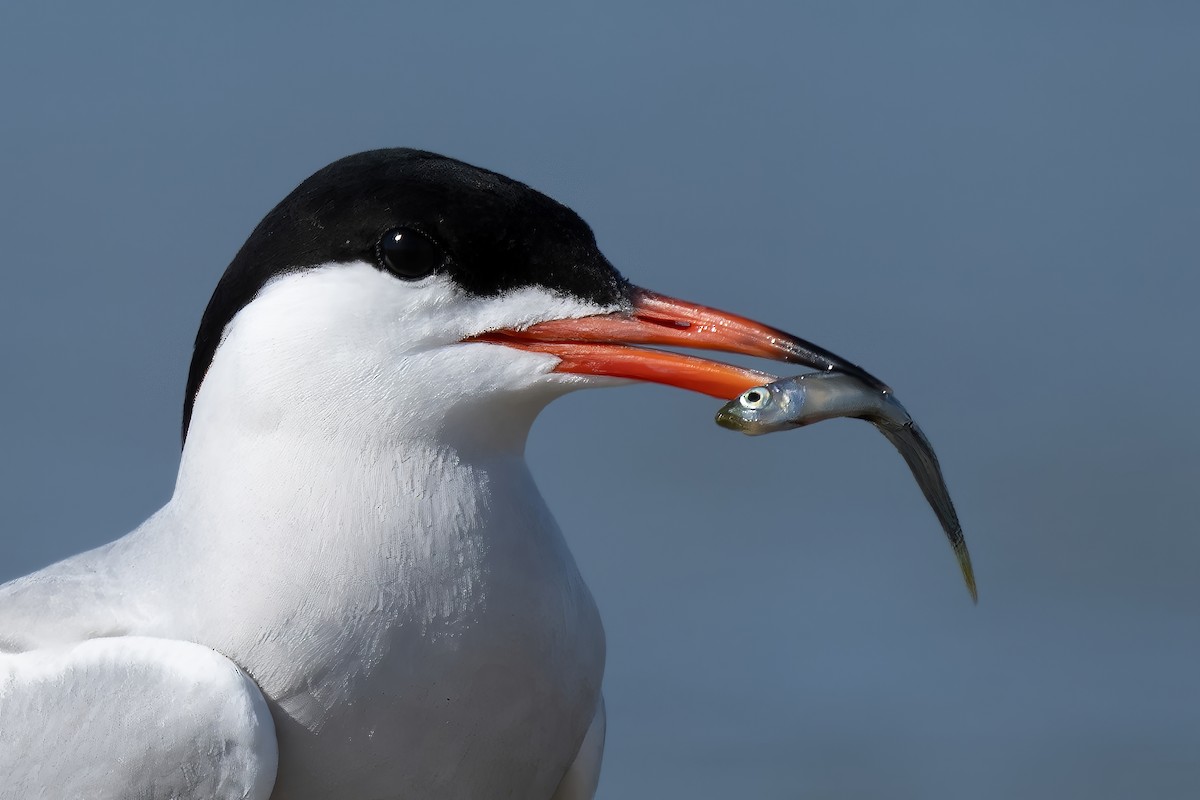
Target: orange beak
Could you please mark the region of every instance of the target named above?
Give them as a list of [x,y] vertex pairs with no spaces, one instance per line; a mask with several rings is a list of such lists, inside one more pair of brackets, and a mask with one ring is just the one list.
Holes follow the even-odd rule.
[[521,330],[505,329],[473,337],[474,341],[485,341],[558,356],[557,372],[603,376],[661,383],[729,400],[750,388],[776,380],[774,375],[710,360],[636,346],[653,345],[720,351],[777,360],[819,370],[848,373],[879,389],[886,388],[884,384],[857,366],[812,343],[747,318],[636,288],[632,298],[632,312],[545,321]]

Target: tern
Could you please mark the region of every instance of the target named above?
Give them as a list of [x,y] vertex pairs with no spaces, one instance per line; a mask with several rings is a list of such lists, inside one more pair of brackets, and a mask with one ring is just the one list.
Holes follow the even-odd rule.
[[586,800],[595,794],[604,743],[604,633],[595,603],[523,459],[528,430],[545,404],[571,390],[630,381],[656,381],[728,400],[773,376],[646,345],[727,351],[877,379],[817,345],[754,321],[635,287],[605,259],[588,225],[570,209],[517,181],[435,153],[387,148],[346,157],[314,173],[265,216],[224,272],[202,317],[187,379],[181,459],[174,493],[165,506],[124,537],[0,586],[0,798],[335,800],[465,799]]

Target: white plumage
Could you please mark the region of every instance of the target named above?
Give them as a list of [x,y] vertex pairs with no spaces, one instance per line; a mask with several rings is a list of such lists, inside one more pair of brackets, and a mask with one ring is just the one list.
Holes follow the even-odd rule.
[[[189,642],[202,642],[240,665],[272,701],[282,753],[274,796],[279,798],[550,797],[577,755],[599,709],[605,640],[594,603],[523,461],[524,438],[539,408],[564,391],[598,379],[552,373],[554,357],[460,339],[472,332],[605,311],[527,288],[500,299],[468,298],[442,277],[404,283],[367,264],[342,264],[291,274],[274,281],[234,318],[197,398],[174,497],[141,527],[114,543],[0,587],[0,639],[6,650],[0,706],[4,798],[30,797],[30,787],[87,784],[77,797],[268,798],[276,753],[260,696],[227,659]],[[167,791],[160,779],[191,742],[225,741],[235,750],[238,773],[220,785],[194,756]],[[46,713],[64,729],[83,714],[109,723],[76,726],[70,752],[44,759]],[[591,797],[604,737],[593,734],[573,791],[560,797]],[[103,765],[145,751],[140,769],[74,773],[79,764]],[[161,744],[164,729],[180,740]]]

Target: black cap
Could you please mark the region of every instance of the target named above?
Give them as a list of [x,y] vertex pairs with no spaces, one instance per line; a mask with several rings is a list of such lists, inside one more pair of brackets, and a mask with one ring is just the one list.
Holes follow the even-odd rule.
[[319,265],[363,261],[374,264],[381,235],[397,227],[415,229],[441,245],[447,256],[440,269],[467,293],[491,297],[520,287],[537,286],[605,306],[629,304],[630,285],[599,251],[590,228],[574,211],[518,181],[456,160],[425,151],[397,148],[366,151],[334,162],[305,180],[261,221],[223,274],[203,315],[188,376],[182,428],[185,440],[195,398],[227,325],[273,277]]

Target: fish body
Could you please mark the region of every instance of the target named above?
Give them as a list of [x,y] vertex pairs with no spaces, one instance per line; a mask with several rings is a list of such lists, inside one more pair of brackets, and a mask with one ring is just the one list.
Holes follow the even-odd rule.
[[876,423],[902,426],[913,421],[888,387],[876,388],[852,375],[836,372],[818,372],[780,379],[772,383],[750,389],[721,408],[716,419],[719,425],[751,435],[759,435],[802,426],[829,419],[845,417],[864,418]]
[[844,417],[864,419],[871,422],[892,444],[902,456],[939,520],[955,554],[972,599],[977,601],[977,590],[969,555],[960,523],[935,453],[928,439],[888,387],[869,383],[853,375],[831,371],[788,377],[750,389],[720,408],[715,420],[721,426],[750,435],[760,435],[804,426],[824,420]]

